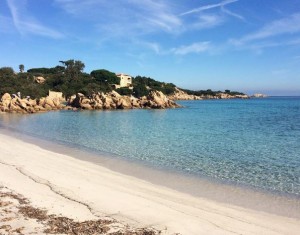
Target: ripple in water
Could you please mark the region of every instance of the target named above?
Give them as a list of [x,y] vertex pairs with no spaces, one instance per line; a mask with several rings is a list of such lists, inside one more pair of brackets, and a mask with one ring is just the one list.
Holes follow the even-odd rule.
[[190,101],[180,102],[186,107],[181,109],[159,110],[96,111],[71,112],[67,111],[54,112],[32,115],[0,115],[0,124],[20,132],[77,146],[79,148],[87,148],[96,151],[110,153],[123,158],[141,161],[146,164],[162,167],[219,180],[292,195],[300,195],[300,97],[278,97],[276,98],[241,100],[222,100]]

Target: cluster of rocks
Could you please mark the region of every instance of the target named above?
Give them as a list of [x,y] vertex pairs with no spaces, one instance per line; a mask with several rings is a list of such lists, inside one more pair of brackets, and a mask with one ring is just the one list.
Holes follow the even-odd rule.
[[174,108],[181,107],[172,100],[165,96],[162,92],[158,91],[151,91],[148,96],[145,96],[140,98],[136,98],[132,96],[123,96],[114,91],[105,94],[99,92],[94,94],[90,97],[87,97],[80,93],[78,93],[70,98],[68,101],[68,105],[74,107],[88,110],[111,109],[127,109],[142,108],[157,109]]
[[168,96],[169,99],[174,100],[202,100],[202,97],[194,95],[190,95],[185,92],[181,90],[176,87],[174,93]]
[[13,95],[8,94],[10,93],[5,93],[2,97],[0,103],[0,111],[4,112],[19,113],[31,113],[42,112],[46,111],[63,109],[65,106],[61,104],[61,100],[57,98],[44,97],[40,99],[20,98],[19,96]]
[[86,96],[80,93],[74,95],[68,99],[67,105],[62,104],[62,99],[55,97],[49,96],[38,99],[23,98],[23,99],[16,95],[12,95],[5,93],[2,97],[0,101],[0,112],[21,113],[32,113],[49,111],[54,110],[62,110],[60,109],[71,110],[81,109],[90,110],[115,109],[139,109],[144,108],[155,109],[176,108],[181,106],[177,104],[172,100],[165,96],[162,92],[158,91],[151,91],[149,95],[140,98],[136,98],[132,96],[123,96],[114,91],[105,94],[103,93],[96,93],[89,97]]
[[218,93],[217,96],[218,99],[248,99],[249,97],[248,95],[244,95],[240,94],[233,95],[225,93]]

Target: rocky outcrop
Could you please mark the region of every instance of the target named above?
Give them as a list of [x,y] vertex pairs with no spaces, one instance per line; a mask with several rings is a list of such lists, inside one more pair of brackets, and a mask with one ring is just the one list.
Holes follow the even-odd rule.
[[217,96],[219,99],[248,99],[249,97],[248,95],[244,95],[240,94],[233,95],[226,93],[218,93]]
[[40,76],[36,76],[35,78],[34,76],[34,80],[38,83],[41,84],[45,83],[46,79],[44,77]]
[[247,99],[251,98],[247,95],[245,94],[243,95],[235,95],[235,98],[243,99]]
[[32,113],[49,111],[54,110],[59,110],[63,109],[68,110],[74,110],[78,109],[93,110],[116,109],[137,109],[144,108],[155,109],[176,108],[180,106],[173,101],[166,97],[162,92],[158,91],[151,91],[149,95],[140,98],[136,98],[132,96],[122,96],[116,92],[113,91],[106,94],[102,93],[96,93],[89,97],[87,97],[81,93],[71,96],[68,100],[68,105],[66,106],[61,103],[61,99],[58,97],[53,97],[55,98],[49,96],[38,99],[22,99],[17,96],[12,97],[10,94],[6,93],[2,96],[0,103],[0,112],[21,113]]
[[87,97],[80,93],[75,94],[77,95],[71,97],[68,101],[68,105],[74,107],[88,110],[107,109],[125,109],[146,108],[158,109],[171,108],[181,107],[173,101],[166,97],[162,92],[158,91],[151,91],[149,95],[140,98],[136,98],[132,96],[122,96],[116,92],[113,91],[106,94],[102,93],[94,93],[91,97]]
[[148,102],[145,104],[147,105],[143,107],[150,108],[162,109],[167,108],[174,108],[179,107],[181,106],[177,104],[172,100],[170,99],[160,91],[151,91],[147,97]]
[[168,96],[169,99],[174,100],[201,100],[202,98],[202,97],[194,95],[190,95],[185,92],[181,90],[176,87],[174,93]]
[[49,97],[42,98],[38,100],[34,99],[26,98],[23,99],[17,96],[11,96],[10,94],[6,93],[2,96],[0,103],[0,111],[4,112],[17,113],[31,113],[42,112],[46,111],[63,109],[65,107],[61,103],[59,99],[52,99]]

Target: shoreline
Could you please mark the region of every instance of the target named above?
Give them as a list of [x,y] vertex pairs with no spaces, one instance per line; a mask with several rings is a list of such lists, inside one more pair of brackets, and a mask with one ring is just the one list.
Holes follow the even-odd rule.
[[300,219],[300,197],[297,195],[293,195],[280,192],[255,188],[250,186],[237,184],[232,182],[224,181],[203,176],[185,173],[172,169],[161,166],[153,166],[136,159],[128,159],[109,153],[94,151],[90,149],[69,145],[68,143],[60,143],[57,141],[47,139],[42,139],[37,136],[25,133],[21,133],[16,130],[7,129],[0,126],[0,133],[10,136],[26,143],[32,144],[51,152],[64,155],[82,161],[98,165],[112,171],[152,183],[156,185],[165,187],[196,197],[204,198],[218,202],[274,214],[287,217]]
[[[97,164],[47,150],[31,143],[27,143],[16,138],[0,133],[1,156],[0,173],[1,184],[27,197],[36,206],[45,208],[57,214],[64,214],[80,220],[90,216],[81,208],[74,205],[75,201],[88,205],[96,214],[108,216],[136,227],[153,227],[167,234],[177,233],[186,234],[228,234],[235,232],[246,234],[259,234],[263,233],[274,234],[297,234],[300,228],[300,218],[290,218],[258,210],[248,209],[227,203],[220,202],[202,197],[197,197],[132,176],[117,172]],[[61,194],[72,198],[72,202],[54,203],[51,191],[51,187]],[[23,175],[17,169],[21,169]]]

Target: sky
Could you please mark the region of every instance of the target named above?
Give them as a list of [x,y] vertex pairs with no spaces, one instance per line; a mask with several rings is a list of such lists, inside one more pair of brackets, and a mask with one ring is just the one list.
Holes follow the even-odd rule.
[[59,61],[71,59],[80,60],[85,64],[85,73],[97,69],[105,69],[118,73],[122,72],[134,76],[140,75],[150,77],[160,81],[171,82],[182,88],[197,90],[234,90],[251,94],[258,92],[274,95],[300,95],[300,0],[294,0],[103,0],[0,0],[0,67],[9,66],[18,71],[19,64],[24,64],[25,70],[40,67],[52,67],[59,65]]

